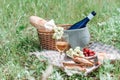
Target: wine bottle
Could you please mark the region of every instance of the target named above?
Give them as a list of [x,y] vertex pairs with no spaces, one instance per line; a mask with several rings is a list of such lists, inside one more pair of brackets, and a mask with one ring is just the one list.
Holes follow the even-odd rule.
[[80,21],[72,25],[68,30],[77,29],[83,28],[87,26],[86,25],[96,14],[95,10],[94,12],[93,10],[87,17]]

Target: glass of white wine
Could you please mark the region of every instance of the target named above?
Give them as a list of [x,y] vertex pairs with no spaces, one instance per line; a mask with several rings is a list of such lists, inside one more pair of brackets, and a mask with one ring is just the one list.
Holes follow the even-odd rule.
[[69,38],[68,34],[66,34],[64,33],[62,37],[60,38],[62,39],[57,39],[55,42],[56,49],[60,52],[60,60],[62,60],[62,55],[67,48],[68,48],[69,44]]

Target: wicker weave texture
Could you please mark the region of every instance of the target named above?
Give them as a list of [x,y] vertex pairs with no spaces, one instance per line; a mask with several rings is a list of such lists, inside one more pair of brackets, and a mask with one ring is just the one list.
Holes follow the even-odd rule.
[[[55,41],[52,37],[54,33],[55,32],[50,31],[52,32],[45,30],[37,30],[39,39],[40,41],[40,47],[41,45],[42,49],[51,50],[56,50],[55,45]],[[60,26],[64,28],[64,29],[68,29],[71,25],[72,24],[60,24],[57,26]]]

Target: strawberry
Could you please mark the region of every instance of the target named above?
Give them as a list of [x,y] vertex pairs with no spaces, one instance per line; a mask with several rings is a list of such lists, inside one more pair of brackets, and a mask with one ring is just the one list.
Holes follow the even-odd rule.
[[83,54],[88,57],[89,56],[94,56],[95,54],[95,52],[87,48],[83,48]]

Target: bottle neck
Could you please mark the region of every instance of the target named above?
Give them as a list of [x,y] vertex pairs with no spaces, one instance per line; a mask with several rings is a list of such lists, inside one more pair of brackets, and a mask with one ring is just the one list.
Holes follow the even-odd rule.
[[90,13],[87,17],[89,18],[90,21],[94,16],[91,14]]

